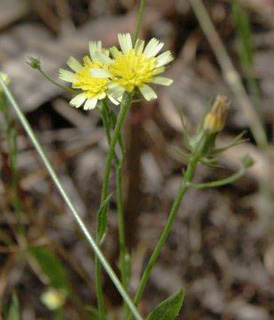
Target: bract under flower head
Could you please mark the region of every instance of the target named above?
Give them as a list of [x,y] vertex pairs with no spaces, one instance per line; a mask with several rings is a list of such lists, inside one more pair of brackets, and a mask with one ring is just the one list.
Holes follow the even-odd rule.
[[100,69],[104,76],[108,76],[107,66],[100,61],[96,59],[95,54],[97,53],[101,53],[108,56],[108,51],[102,48],[101,42],[90,42],[89,46],[89,50],[90,56],[85,56],[83,59],[83,65],[79,62],[73,57],[70,57],[67,63],[68,65],[74,72],[68,71],[60,68],[59,74],[60,78],[65,81],[72,83],[72,88],[81,90],[82,92],[75,96],[70,102],[70,104],[77,108],[78,108],[84,105],[84,110],[88,110],[93,109],[96,107],[98,100],[101,100],[105,98],[107,94],[107,88],[109,80],[108,77],[94,77],[89,70],[94,69]]
[[[130,34],[119,34],[118,38],[121,50],[118,50],[115,46],[110,49],[113,59],[101,52],[97,52],[96,57],[100,62],[106,64],[110,73],[111,80],[108,85],[109,91],[112,96],[117,99],[120,100],[124,91],[132,92],[137,86],[147,101],[157,98],[156,92],[147,84],[152,83],[168,86],[173,82],[170,78],[157,76],[166,70],[164,66],[173,60],[170,50],[158,55],[164,44],[154,38],[150,40],[146,46],[143,40],[137,40],[134,46],[133,46]],[[91,73],[96,77],[102,77],[99,70],[93,69]]]

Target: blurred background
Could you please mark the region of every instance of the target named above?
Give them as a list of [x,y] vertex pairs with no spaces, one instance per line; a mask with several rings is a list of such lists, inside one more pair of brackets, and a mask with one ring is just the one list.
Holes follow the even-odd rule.
[[[274,274],[273,199],[274,51],[274,0],[205,0],[204,4],[214,27],[206,37],[203,28],[208,28],[208,21],[202,13],[204,9],[198,0],[174,0],[164,1],[148,0],[140,37],[147,39],[153,36],[160,39],[176,58],[166,74],[175,81],[170,88],[156,88],[158,100],[151,103],[140,103],[133,106],[124,129],[128,152],[124,176],[124,201],[126,216],[127,243],[132,255],[131,291],[135,292],[142,269],[158,238],[167,218],[167,213],[180,185],[181,171],[187,165],[175,148],[184,150],[182,130],[178,109],[183,111],[189,130],[193,132],[204,112],[217,94],[226,94],[232,102],[225,128],[218,140],[218,145],[225,145],[244,130],[247,141],[221,155],[216,169],[200,165],[195,176],[195,181],[202,182],[225,177],[239,168],[240,158],[248,152],[256,162],[245,176],[230,186],[203,191],[191,190],[185,196],[172,232],[151,277],[140,307],[145,315],[158,303],[181,287],[187,291],[183,310],[178,319],[267,320],[274,319]],[[107,146],[99,114],[95,112],[86,113],[68,106],[69,95],[47,81],[25,62],[32,56],[39,58],[45,71],[57,80],[59,68],[63,68],[70,55],[80,58],[88,52],[88,40],[101,40],[105,46],[116,44],[118,32],[134,32],[138,3],[134,0],[0,0],[0,66],[12,78],[10,86],[74,203],[89,227],[94,231],[95,213],[99,203],[99,197]],[[94,283],[94,255],[83,238],[45,170],[24,131],[12,115],[10,122],[14,138],[12,146],[7,145],[5,138],[7,124],[1,114],[0,169],[0,318],[11,320],[10,311],[19,308],[22,320],[47,319],[96,319]],[[115,199],[111,201],[108,235],[102,248],[117,272],[118,246]],[[108,307],[114,319],[119,319],[120,299],[109,279],[105,277],[104,292]],[[115,178],[111,176],[111,190],[114,190]],[[8,160],[12,148],[13,164]],[[262,129],[267,139],[259,137]],[[55,301],[61,308],[53,310]]]

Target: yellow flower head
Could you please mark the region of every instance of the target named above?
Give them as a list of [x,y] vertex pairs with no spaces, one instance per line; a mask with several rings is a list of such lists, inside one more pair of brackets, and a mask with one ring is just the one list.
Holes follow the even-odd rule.
[[[0,72],[0,75],[5,84],[8,85],[10,83],[10,79],[8,75],[2,72]],[[0,94],[1,94],[3,90],[1,85],[0,87]]]
[[[93,109],[96,107],[98,100],[101,100],[105,98],[107,94],[107,87],[109,80],[107,76],[109,76],[106,65],[96,59],[95,54],[100,52],[108,56],[108,51],[102,48],[101,42],[89,42],[89,50],[90,56],[85,56],[83,59],[83,65],[77,61],[74,57],[70,57],[67,63],[68,65],[74,72],[68,71],[61,68],[59,72],[59,77],[63,80],[71,83],[72,88],[81,90],[82,92],[75,96],[70,102],[70,104],[77,108],[78,108],[84,105],[84,110],[88,110]],[[91,73],[91,69],[100,68],[101,72],[105,77],[94,77]]]
[[[96,57],[102,64],[107,65],[111,81],[108,84],[109,94],[119,101],[125,91],[131,92],[137,87],[147,101],[157,98],[156,94],[148,84],[153,83],[168,86],[173,82],[170,78],[156,76],[166,70],[164,66],[173,60],[172,54],[168,51],[158,55],[164,44],[154,38],[150,40],[146,46],[143,40],[137,40],[134,46],[133,46],[130,34],[119,34],[118,38],[121,49],[120,51],[115,47],[110,48],[110,51],[113,58],[111,58],[101,51],[96,53]],[[94,68],[90,73],[96,77],[104,77],[100,69]]]

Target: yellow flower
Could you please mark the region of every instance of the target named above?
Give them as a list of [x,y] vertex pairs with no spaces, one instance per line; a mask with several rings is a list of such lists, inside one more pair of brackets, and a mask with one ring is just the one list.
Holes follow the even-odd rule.
[[[6,73],[0,72],[0,75],[5,84],[8,85],[10,83],[10,79],[8,75]],[[0,95],[3,91],[2,86],[0,86]]]
[[84,110],[88,110],[93,109],[96,107],[98,100],[101,100],[105,98],[107,94],[107,86],[109,81],[108,77],[101,78],[95,77],[91,74],[90,70],[94,68],[100,68],[101,72],[104,76],[109,76],[106,65],[96,59],[95,54],[96,52],[104,54],[107,56],[109,54],[107,50],[103,49],[100,41],[96,42],[89,42],[89,50],[90,56],[86,55],[83,59],[83,65],[77,61],[74,57],[70,57],[67,62],[68,66],[75,72],[68,71],[61,68],[59,72],[59,77],[63,80],[71,83],[72,88],[81,90],[82,92],[75,96],[70,102],[71,105],[78,108],[84,105]]
[[[137,87],[147,101],[157,98],[156,92],[147,84],[152,83],[168,86],[173,82],[171,79],[157,75],[165,71],[165,65],[171,62],[173,59],[171,52],[167,51],[159,55],[158,54],[164,45],[155,38],[152,38],[145,47],[145,41],[138,39],[133,47],[131,36],[128,34],[118,34],[118,38],[121,49],[120,51],[115,47],[109,48],[113,59],[101,51],[96,53],[96,57],[102,64],[107,65],[109,73],[108,77],[112,80],[108,84],[109,94],[119,101],[125,91],[132,92]],[[103,78],[108,76],[103,74],[101,70],[97,68],[93,68],[91,72],[94,77]]]

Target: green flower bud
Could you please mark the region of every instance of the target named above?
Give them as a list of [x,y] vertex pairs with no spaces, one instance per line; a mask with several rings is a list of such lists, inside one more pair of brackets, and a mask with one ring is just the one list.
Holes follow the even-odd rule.
[[254,161],[252,157],[248,155],[245,155],[242,159],[242,164],[243,164],[245,168],[247,168],[251,167],[254,163]]
[[34,69],[40,70],[41,68],[41,64],[39,59],[37,58],[31,57],[30,56],[29,61],[26,62]]

